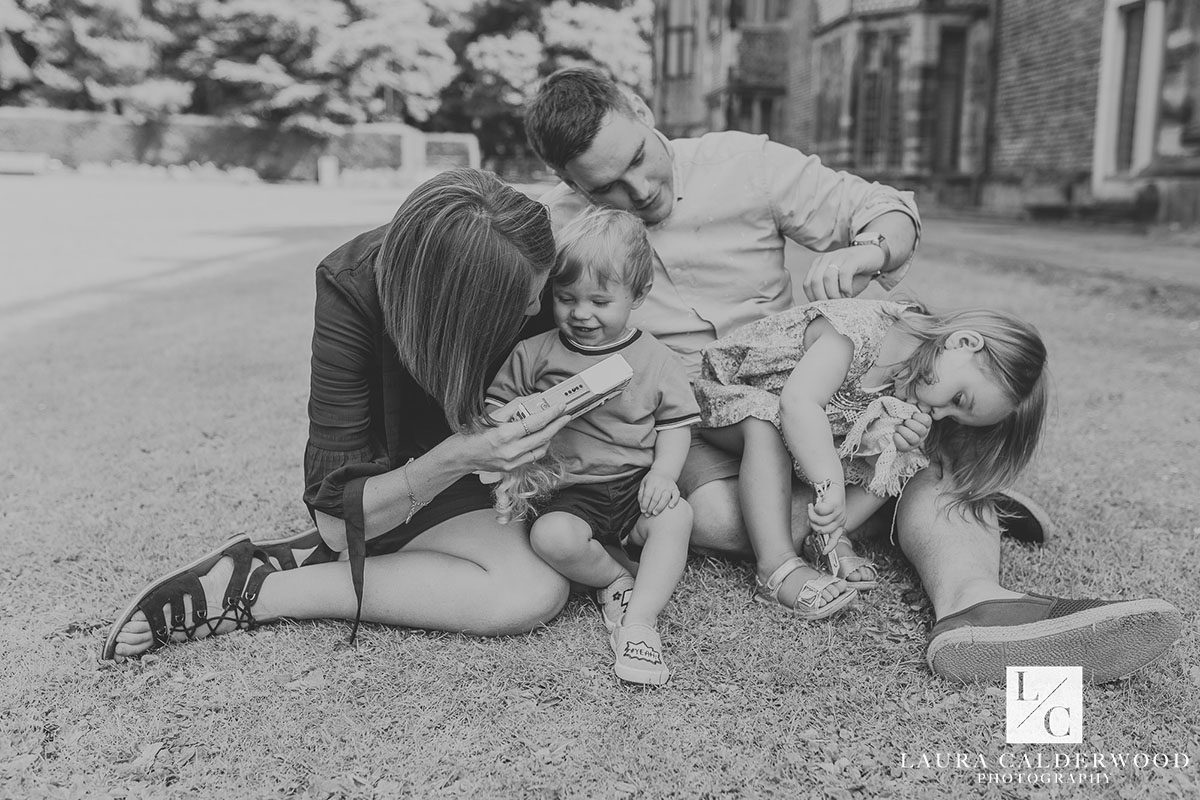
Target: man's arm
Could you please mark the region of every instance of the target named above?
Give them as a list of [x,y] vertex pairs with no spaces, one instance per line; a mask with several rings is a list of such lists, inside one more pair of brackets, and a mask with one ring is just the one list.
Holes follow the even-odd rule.
[[[874,279],[890,290],[905,274],[919,239],[920,220],[912,194],[824,166],[819,158],[768,140],[763,148],[763,178],[780,233],[808,249],[820,252],[803,284],[809,299],[856,296]],[[873,233],[882,234],[889,252],[885,260],[884,248],[873,245],[850,246],[857,236]]]
[[[805,278],[803,286],[806,295],[811,301],[856,296],[866,289],[872,280],[888,281],[887,275],[898,272],[910,262],[917,243],[917,229],[913,219],[905,213],[898,211],[888,211],[868,223],[854,238],[867,234],[881,234],[884,246],[873,244],[859,244],[818,255]],[[902,275],[895,275],[891,280],[892,286]]]

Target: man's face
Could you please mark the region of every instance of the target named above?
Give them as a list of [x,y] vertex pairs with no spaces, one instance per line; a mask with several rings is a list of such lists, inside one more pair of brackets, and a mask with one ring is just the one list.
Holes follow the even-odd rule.
[[559,176],[596,204],[632,212],[650,226],[662,221],[671,213],[674,204],[673,173],[671,158],[666,146],[650,126],[635,117],[611,111],[604,119],[591,146],[583,153],[568,163]]

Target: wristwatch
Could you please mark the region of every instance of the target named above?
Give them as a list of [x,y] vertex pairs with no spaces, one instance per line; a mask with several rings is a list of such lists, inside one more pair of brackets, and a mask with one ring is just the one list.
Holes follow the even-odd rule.
[[882,268],[875,273],[873,277],[878,277],[887,267],[890,263],[891,257],[890,247],[887,243],[886,238],[882,233],[876,232],[861,232],[854,237],[851,241],[851,246],[870,245],[876,245],[883,251],[884,259]]

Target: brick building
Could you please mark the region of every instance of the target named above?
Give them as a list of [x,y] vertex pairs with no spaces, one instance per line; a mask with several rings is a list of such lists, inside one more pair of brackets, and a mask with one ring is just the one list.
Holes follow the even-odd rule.
[[990,171],[981,201],[991,207],[1039,206],[1086,210],[1122,208],[1168,223],[1200,224],[1200,1],[1186,0],[1004,0],[996,5],[998,62]]
[[690,136],[713,130],[734,129],[767,134],[782,141],[785,133],[784,115],[786,103],[790,38],[789,0],[660,0],[656,5],[655,46],[655,96],[653,106],[660,129],[670,136]]
[[1155,214],[1160,222],[1200,223],[1200,0],[658,0],[655,112],[665,132],[677,136],[729,128],[768,133],[775,139],[821,155],[826,162],[870,177],[935,194],[946,204],[978,203],[993,209]]

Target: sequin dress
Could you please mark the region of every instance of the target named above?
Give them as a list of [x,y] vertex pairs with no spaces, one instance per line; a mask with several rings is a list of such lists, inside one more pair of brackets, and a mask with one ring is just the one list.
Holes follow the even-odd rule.
[[[780,430],[780,393],[805,351],[804,337],[808,326],[818,316],[826,319],[855,346],[847,376],[824,409],[836,443],[840,443],[872,401],[890,392],[890,386],[863,388],[862,377],[875,364],[883,339],[906,305],[889,301],[846,299],[811,303],[750,323],[704,348],[700,376],[693,385],[701,410],[703,427],[714,428],[732,425],[751,417],[769,422]],[[873,466],[860,458],[842,458],[847,483],[868,484],[873,473]],[[810,484],[801,467],[792,456],[797,475]]]

